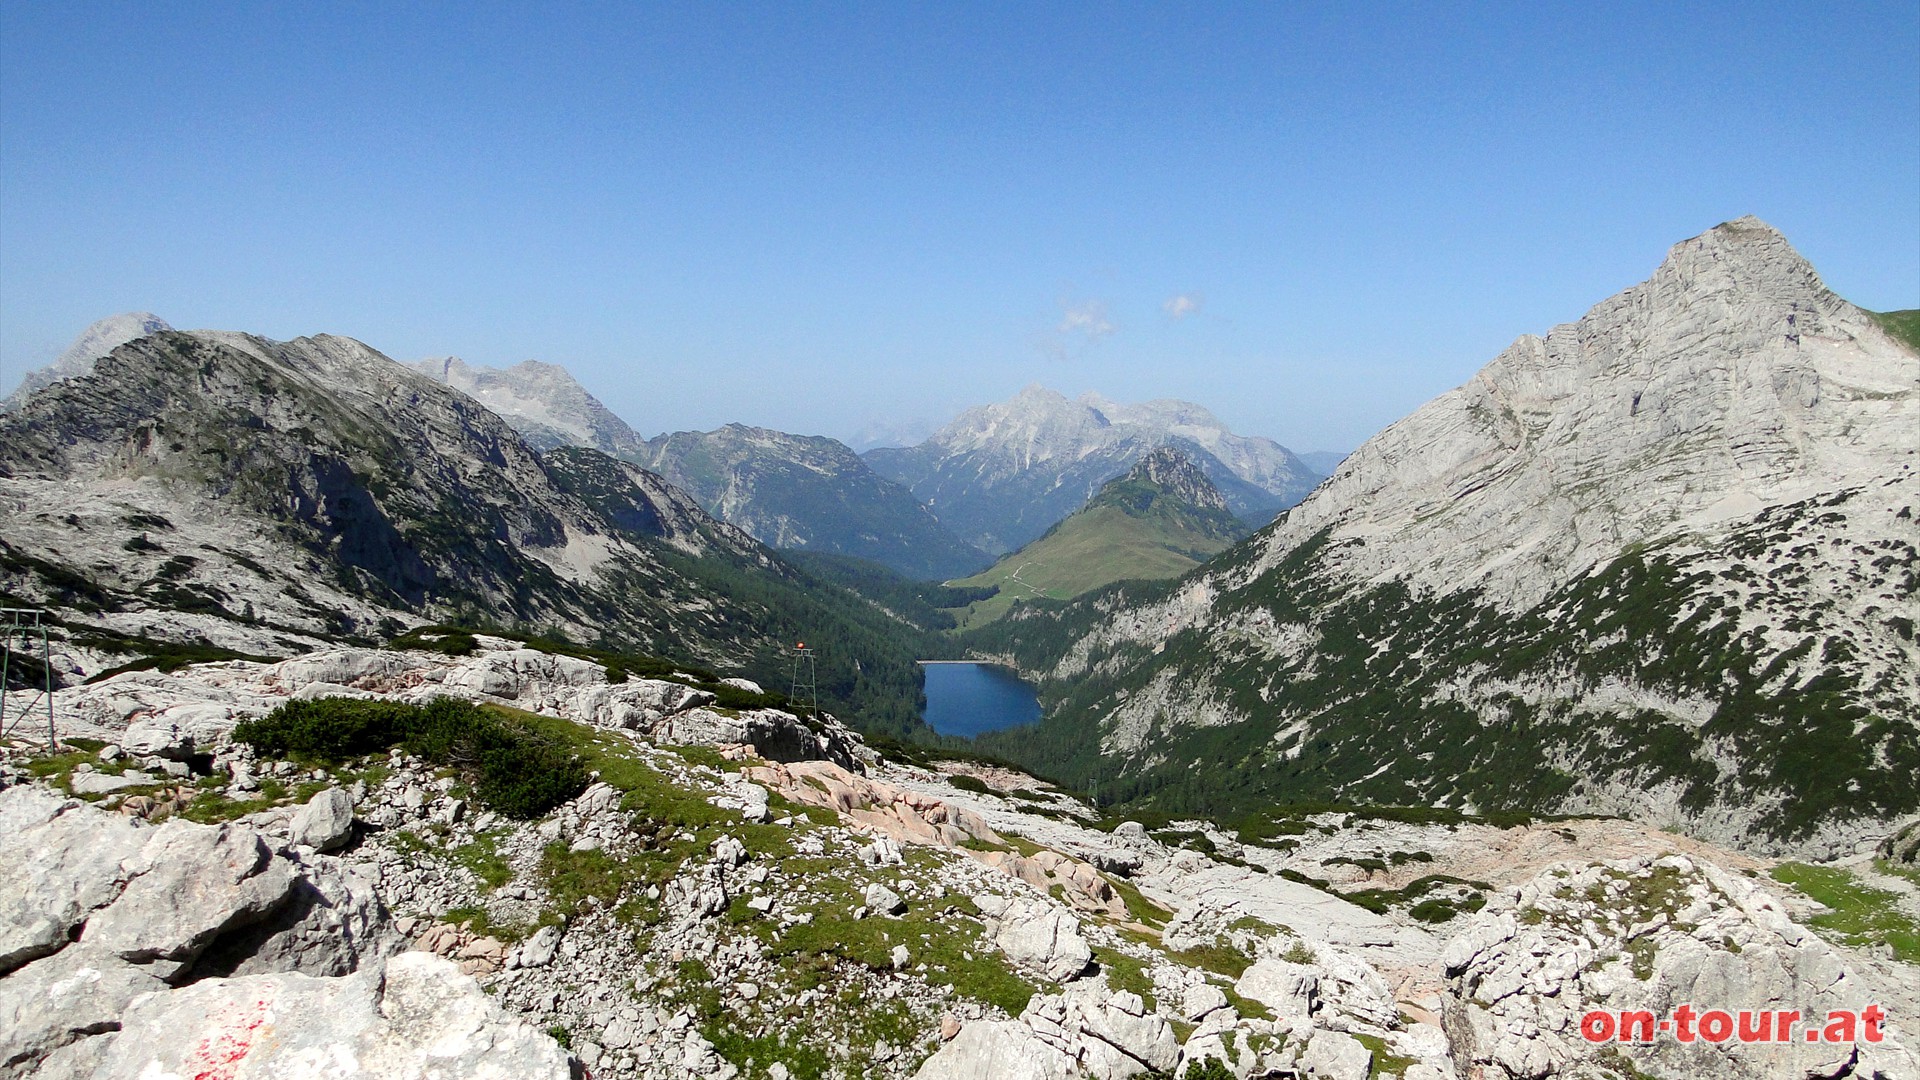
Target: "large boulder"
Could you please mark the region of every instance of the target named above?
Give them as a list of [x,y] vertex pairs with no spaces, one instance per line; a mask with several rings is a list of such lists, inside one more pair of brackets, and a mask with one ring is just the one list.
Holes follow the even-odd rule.
[[326,979],[288,973],[205,980],[182,989],[140,998],[124,1013],[121,1030],[100,1057],[97,1080],[129,1080],[169,1076],[231,1076],[235,1077],[330,1076],[378,1078],[456,1077],[474,1080],[570,1080],[569,1056],[547,1035],[503,1013],[477,983],[444,958],[412,951],[392,958],[382,970]]
[[0,791],[0,883],[0,942],[9,960],[0,971],[0,1078],[106,1077],[105,1044],[127,1015],[173,999],[174,987],[254,974],[332,976],[378,970],[401,944],[371,883],[338,860],[296,849],[290,854],[273,851],[254,828],[241,824],[210,826],[175,819],[155,828],[31,786]]
[[1128,991],[1111,991],[1099,982],[1082,982],[1060,994],[1033,997],[1020,1019],[1048,1042],[1068,1055],[1086,1075],[1103,1080],[1122,1080],[1145,1073],[1166,1074],[1180,1059],[1179,1039],[1168,1021],[1147,1009],[1139,996]]
[[168,989],[156,976],[102,949],[75,946],[29,964],[0,979],[0,1077],[43,1075],[40,1065],[49,1054],[86,1037],[116,1028],[126,1007],[140,994]]
[[288,972],[317,976],[342,975],[374,965],[404,947],[404,940],[392,927],[390,917],[372,882],[348,863],[322,856],[304,856],[296,852],[288,856],[296,873],[287,900],[261,920],[223,934],[195,961],[191,974],[194,978]]
[[292,862],[274,853],[255,830],[237,825],[202,825],[176,819],[152,830],[140,852],[124,864],[129,880],[116,899],[88,919],[80,939],[84,943],[116,954],[131,963],[144,964],[162,978],[170,978],[188,966],[224,930],[258,921],[290,899],[297,876]]
[[294,814],[291,823],[291,841],[321,851],[331,851],[346,844],[352,835],[354,806],[351,795],[341,788],[331,787],[316,794]]
[[1322,972],[1314,966],[1268,957],[1258,961],[1243,972],[1235,987],[1237,995],[1257,1001],[1270,1008],[1276,1015],[1296,1020],[1305,1020],[1311,1017],[1319,1005],[1320,980]]
[[120,864],[138,853],[151,833],[125,817],[105,814],[81,803],[38,788],[21,786],[0,791],[0,896],[0,976],[35,958],[51,954],[67,944],[72,930],[94,910],[113,901],[127,880]]
[[375,649],[338,649],[319,651],[279,662],[269,669],[269,680],[291,691],[313,684],[353,687],[362,689],[387,688],[401,681],[407,673],[424,666],[428,661],[419,654]]
[[1018,1021],[979,1021],[967,1025],[923,1064],[915,1075],[915,1080],[1067,1080],[1074,1070],[1072,1059],[1040,1039],[1033,1029]]
[[1081,974],[1092,960],[1091,948],[1080,934],[1078,922],[1070,912],[1059,906],[1043,900],[1015,900],[993,894],[983,894],[974,898],[986,919],[987,934],[1009,959],[1056,982],[1069,980]]
[[1327,1080],[1367,1080],[1372,1072],[1372,1053],[1356,1039],[1345,1033],[1323,1030],[1314,1032],[1308,1040],[1301,1059],[1309,1074]]
[[557,688],[592,686],[606,684],[606,668],[598,663],[526,648],[487,652],[463,659],[455,669],[446,674],[443,684],[446,690],[466,696],[481,696],[524,701],[531,704],[544,704]]
[[648,729],[669,715],[711,704],[717,699],[713,693],[672,681],[630,678],[625,683],[586,687],[574,691],[570,697],[571,713],[575,718],[597,726],[630,729]]
[[137,756],[156,756],[183,759],[194,751],[195,739],[189,728],[169,715],[139,717],[131,721],[119,739],[119,745],[128,752]]

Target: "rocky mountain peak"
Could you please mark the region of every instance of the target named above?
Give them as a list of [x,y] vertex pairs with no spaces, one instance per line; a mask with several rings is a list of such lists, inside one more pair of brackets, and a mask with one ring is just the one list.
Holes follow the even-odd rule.
[[533,445],[543,450],[561,446],[584,446],[630,460],[642,441],[637,433],[582,386],[564,366],[529,359],[503,369],[470,364],[453,356],[420,360],[411,365],[416,370],[479,401],[500,416]]
[[1519,338],[1467,383],[1392,425],[1346,460],[1331,480],[1293,512],[1276,536],[1276,554],[1331,525],[1336,539],[1365,538],[1347,557],[1361,577],[1390,573],[1446,590],[1473,583],[1525,601],[1634,544],[1892,473],[1920,446],[1920,358],[1890,339],[1870,314],[1835,296],[1779,233],[1755,218],[1741,218],[1676,245],[1648,279],[1596,305],[1580,321]]
[[1174,446],[1162,446],[1150,452],[1132,468],[1123,480],[1149,483],[1159,488],[1165,494],[1202,509],[1227,512],[1225,498],[1186,452]]
[[148,335],[173,329],[167,322],[151,312],[129,312],[103,318],[88,326],[51,365],[28,374],[13,394],[0,404],[0,412],[8,411],[40,389],[64,379],[90,374],[96,362],[123,344]]

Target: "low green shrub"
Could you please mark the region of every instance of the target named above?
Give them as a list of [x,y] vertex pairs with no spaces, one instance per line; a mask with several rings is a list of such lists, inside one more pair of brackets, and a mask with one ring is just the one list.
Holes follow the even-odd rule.
[[1216,1056],[1209,1055],[1204,1061],[1189,1061],[1188,1067],[1180,1080],[1233,1080],[1234,1074],[1229,1067]]
[[324,698],[289,702],[262,719],[237,724],[232,737],[267,754],[336,764],[398,746],[423,759],[462,771],[480,801],[501,814],[518,819],[534,819],[581,793],[588,783],[586,767],[565,744],[514,719],[458,699],[442,697],[422,706],[394,702],[344,698]]

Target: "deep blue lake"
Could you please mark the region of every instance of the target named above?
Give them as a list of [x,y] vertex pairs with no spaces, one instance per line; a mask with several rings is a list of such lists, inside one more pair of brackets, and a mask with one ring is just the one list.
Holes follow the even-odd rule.
[[1032,723],[1041,716],[1036,690],[1002,666],[983,663],[923,663],[927,704],[923,719],[939,733],[970,737],[985,732]]

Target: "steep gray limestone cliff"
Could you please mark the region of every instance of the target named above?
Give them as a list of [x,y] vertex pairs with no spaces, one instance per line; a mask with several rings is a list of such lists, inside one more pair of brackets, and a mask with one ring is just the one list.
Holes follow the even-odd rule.
[[1870,314],[1835,296],[1778,231],[1748,216],[1676,245],[1652,277],[1542,337],[1523,336],[1469,381],[1387,428],[1343,461],[1328,482],[1260,540],[1266,554],[1248,570],[1255,575],[1325,529],[1336,566],[1358,580],[1390,576],[1439,592],[1473,586],[1509,605],[1526,605],[1629,545],[1751,519],[1762,510],[1845,488],[1890,483],[1912,495],[1920,449],[1920,356],[1889,336]]
[[421,611],[464,604],[581,621],[612,573],[660,573],[658,548],[694,555],[717,550],[749,561],[763,556],[748,537],[709,518],[687,499],[628,465],[619,485],[654,511],[644,524],[616,525],[555,481],[572,475],[541,458],[491,411],[350,339],[323,335],[284,343],[228,332],[163,332],[123,345],[87,375],[53,384],[4,417],[0,472],[10,496],[6,544],[20,557],[68,565],[95,584],[90,606],[115,606],[101,590],[144,593],[150,606],[194,611],[245,626],[267,620],[322,633],[366,633],[382,608]]

